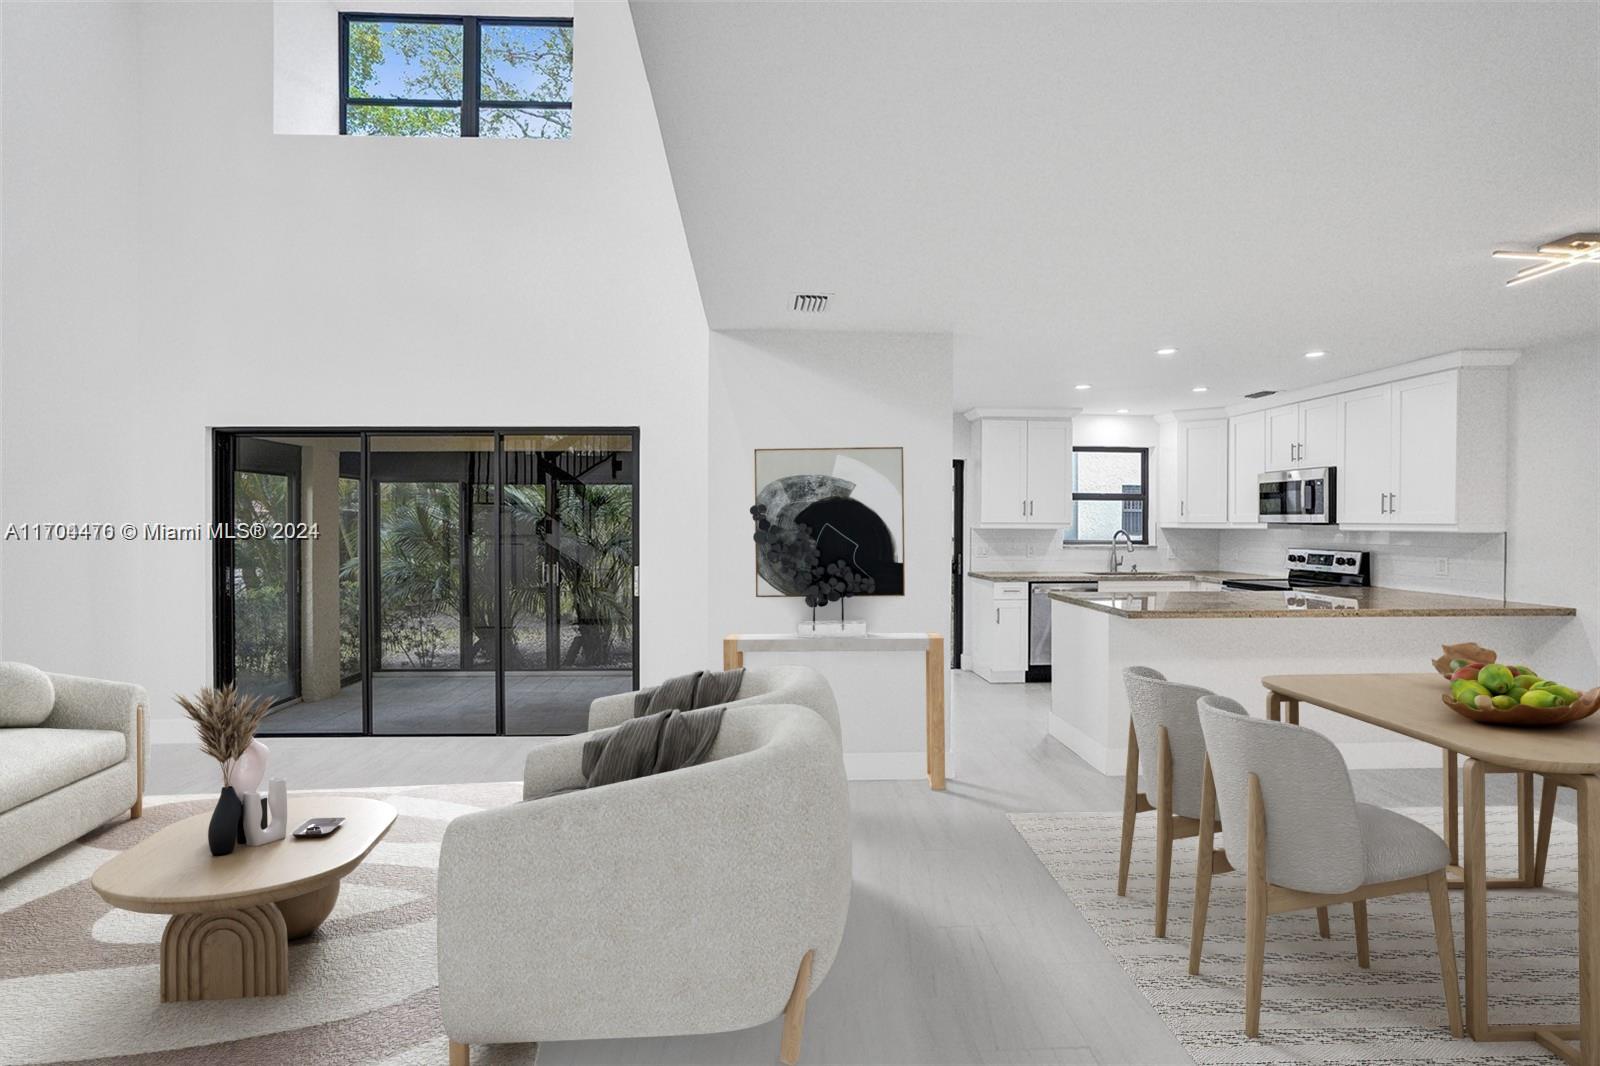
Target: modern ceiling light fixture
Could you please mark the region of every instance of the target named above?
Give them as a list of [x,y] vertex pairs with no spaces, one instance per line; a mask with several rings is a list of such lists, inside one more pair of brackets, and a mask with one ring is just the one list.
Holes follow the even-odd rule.
[[1116,409],[1115,413],[1120,414],[1129,414],[1129,409],[1125,408]]
[[1171,347],[1164,347],[1156,350],[1156,354],[1159,356],[1171,356],[1177,354],[1178,349]]
[[1312,359],[1318,359],[1326,356],[1327,352],[1323,350],[1313,350],[1305,353],[1303,358]]
[[1600,233],[1578,233],[1541,245],[1536,251],[1497,250],[1492,253],[1493,257],[1500,258],[1535,260],[1535,264],[1524,268],[1505,283],[1510,286],[1553,274],[1579,264],[1600,265]]
[[1086,383],[1081,383],[1074,386],[1075,390],[1080,391],[1089,390],[1092,386]]
[[1207,387],[1203,385],[1200,385],[1193,387],[1192,391],[1195,393],[1204,393],[1208,391]]

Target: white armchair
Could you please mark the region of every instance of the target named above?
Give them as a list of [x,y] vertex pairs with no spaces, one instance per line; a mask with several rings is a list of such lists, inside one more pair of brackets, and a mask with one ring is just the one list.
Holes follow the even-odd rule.
[[449,824],[441,847],[438,914],[440,1004],[453,1066],[467,1063],[470,1044],[697,1034],[750,1027],[786,1014],[781,1058],[795,1062],[806,997],[828,972],[842,937],[851,886],[847,793],[840,744],[823,719],[810,708],[791,705],[734,706],[726,715],[707,763],[586,791],[580,787],[583,734],[535,747],[526,761],[524,795],[540,799],[460,817]]

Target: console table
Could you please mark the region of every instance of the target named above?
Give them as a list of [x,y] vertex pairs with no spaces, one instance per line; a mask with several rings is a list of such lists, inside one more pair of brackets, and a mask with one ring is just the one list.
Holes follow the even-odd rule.
[[859,653],[919,651],[924,653],[926,775],[932,790],[945,789],[946,729],[945,694],[946,673],[945,638],[938,633],[875,633],[867,635],[804,637],[793,634],[731,634],[723,640],[723,669],[732,669],[743,666],[746,652],[840,652]]

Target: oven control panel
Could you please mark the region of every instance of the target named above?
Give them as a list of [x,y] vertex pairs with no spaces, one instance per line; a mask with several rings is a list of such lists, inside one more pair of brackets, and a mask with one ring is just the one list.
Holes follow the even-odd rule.
[[1306,549],[1290,548],[1286,554],[1287,567],[1291,570],[1321,572],[1321,573],[1358,575],[1367,572],[1366,552],[1343,549]]

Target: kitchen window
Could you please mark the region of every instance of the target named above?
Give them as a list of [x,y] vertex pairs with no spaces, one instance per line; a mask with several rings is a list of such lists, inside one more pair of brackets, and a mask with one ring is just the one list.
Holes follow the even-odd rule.
[[505,18],[343,13],[340,17],[340,134],[377,136],[563,139],[571,137],[573,22],[570,18]]
[[1080,446],[1073,449],[1072,477],[1073,525],[1065,539],[1069,543],[1109,543],[1118,530],[1125,531],[1135,544],[1148,544],[1149,448]]

